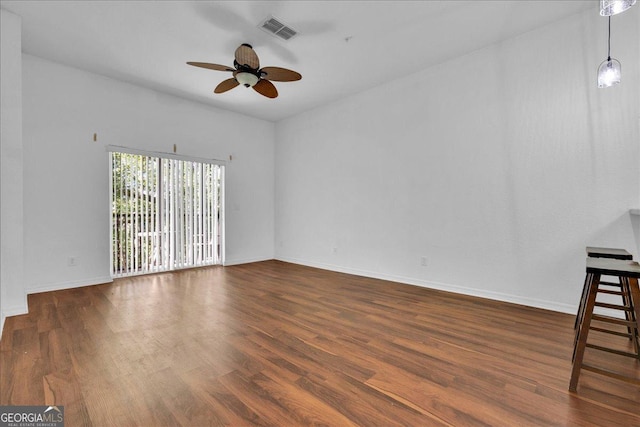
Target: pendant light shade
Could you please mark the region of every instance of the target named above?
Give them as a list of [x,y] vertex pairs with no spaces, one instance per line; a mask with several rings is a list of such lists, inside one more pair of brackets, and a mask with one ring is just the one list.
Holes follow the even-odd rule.
[[598,68],[597,83],[599,88],[604,88],[613,86],[619,84],[621,81],[621,65],[618,60],[611,58],[610,54],[611,38],[611,15],[608,18],[608,55],[606,60],[600,64]]
[[601,63],[598,69],[598,88],[604,88],[619,84],[621,81],[621,66],[620,62],[615,59],[609,57],[608,59]]
[[625,11],[635,4],[637,0],[600,0],[600,15],[605,16],[611,16]]

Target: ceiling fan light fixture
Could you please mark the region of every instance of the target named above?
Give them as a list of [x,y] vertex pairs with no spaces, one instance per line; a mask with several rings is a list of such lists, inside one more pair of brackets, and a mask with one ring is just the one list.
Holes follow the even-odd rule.
[[600,16],[611,16],[625,11],[635,4],[637,0],[600,0]]
[[246,87],[253,87],[259,81],[259,77],[254,74],[247,72],[238,72],[235,76],[236,80],[242,85]]

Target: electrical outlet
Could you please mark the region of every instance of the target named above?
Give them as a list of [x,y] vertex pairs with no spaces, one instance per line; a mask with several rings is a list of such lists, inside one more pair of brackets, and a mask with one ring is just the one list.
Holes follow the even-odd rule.
[[424,256],[423,255],[420,259],[420,265],[424,267],[428,266],[428,258]]
[[78,265],[78,257],[74,256],[70,256],[68,259],[68,266],[69,266],[73,267]]

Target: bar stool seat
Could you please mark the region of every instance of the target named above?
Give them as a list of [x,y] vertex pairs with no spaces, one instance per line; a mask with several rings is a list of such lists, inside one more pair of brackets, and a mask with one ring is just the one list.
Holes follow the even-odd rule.
[[633,257],[631,253],[630,253],[624,249],[613,248],[591,247],[586,247],[587,256],[591,257],[600,258],[606,258],[626,260],[632,260]]
[[[639,350],[640,340],[638,336],[640,313],[640,289],[637,282],[640,277],[640,264],[630,260],[624,260],[588,257],[586,261],[586,297],[584,306],[579,313],[580,319],[578,326],[574,350],[573,363],[569,391],[576,391],[581,370],[585,369],[599,374],[640,385],[640,378],[631,377],[583,363],[584,355],[586,347],[634,358],[640,363],[640,354]],[[593,314],[601,276],[618,276],[620,283],[629,290],[628,300],[629,306],[626,310],[630,315],[625,319]],[[635,354],[601,346],[591,345],[586,342],[590,331],[592,319],[613,324],[626,326],[631,333],[626,334],[619,332],[616,334],[632,339]]]

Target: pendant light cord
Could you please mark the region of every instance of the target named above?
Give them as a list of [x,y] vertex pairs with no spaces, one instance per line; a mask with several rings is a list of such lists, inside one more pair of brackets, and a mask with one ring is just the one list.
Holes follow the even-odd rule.
[[610,49],[611,31],[611,16],[609,16],[608,19],[608,56],[607,61],[609,61],[611,60],[610,53]]

